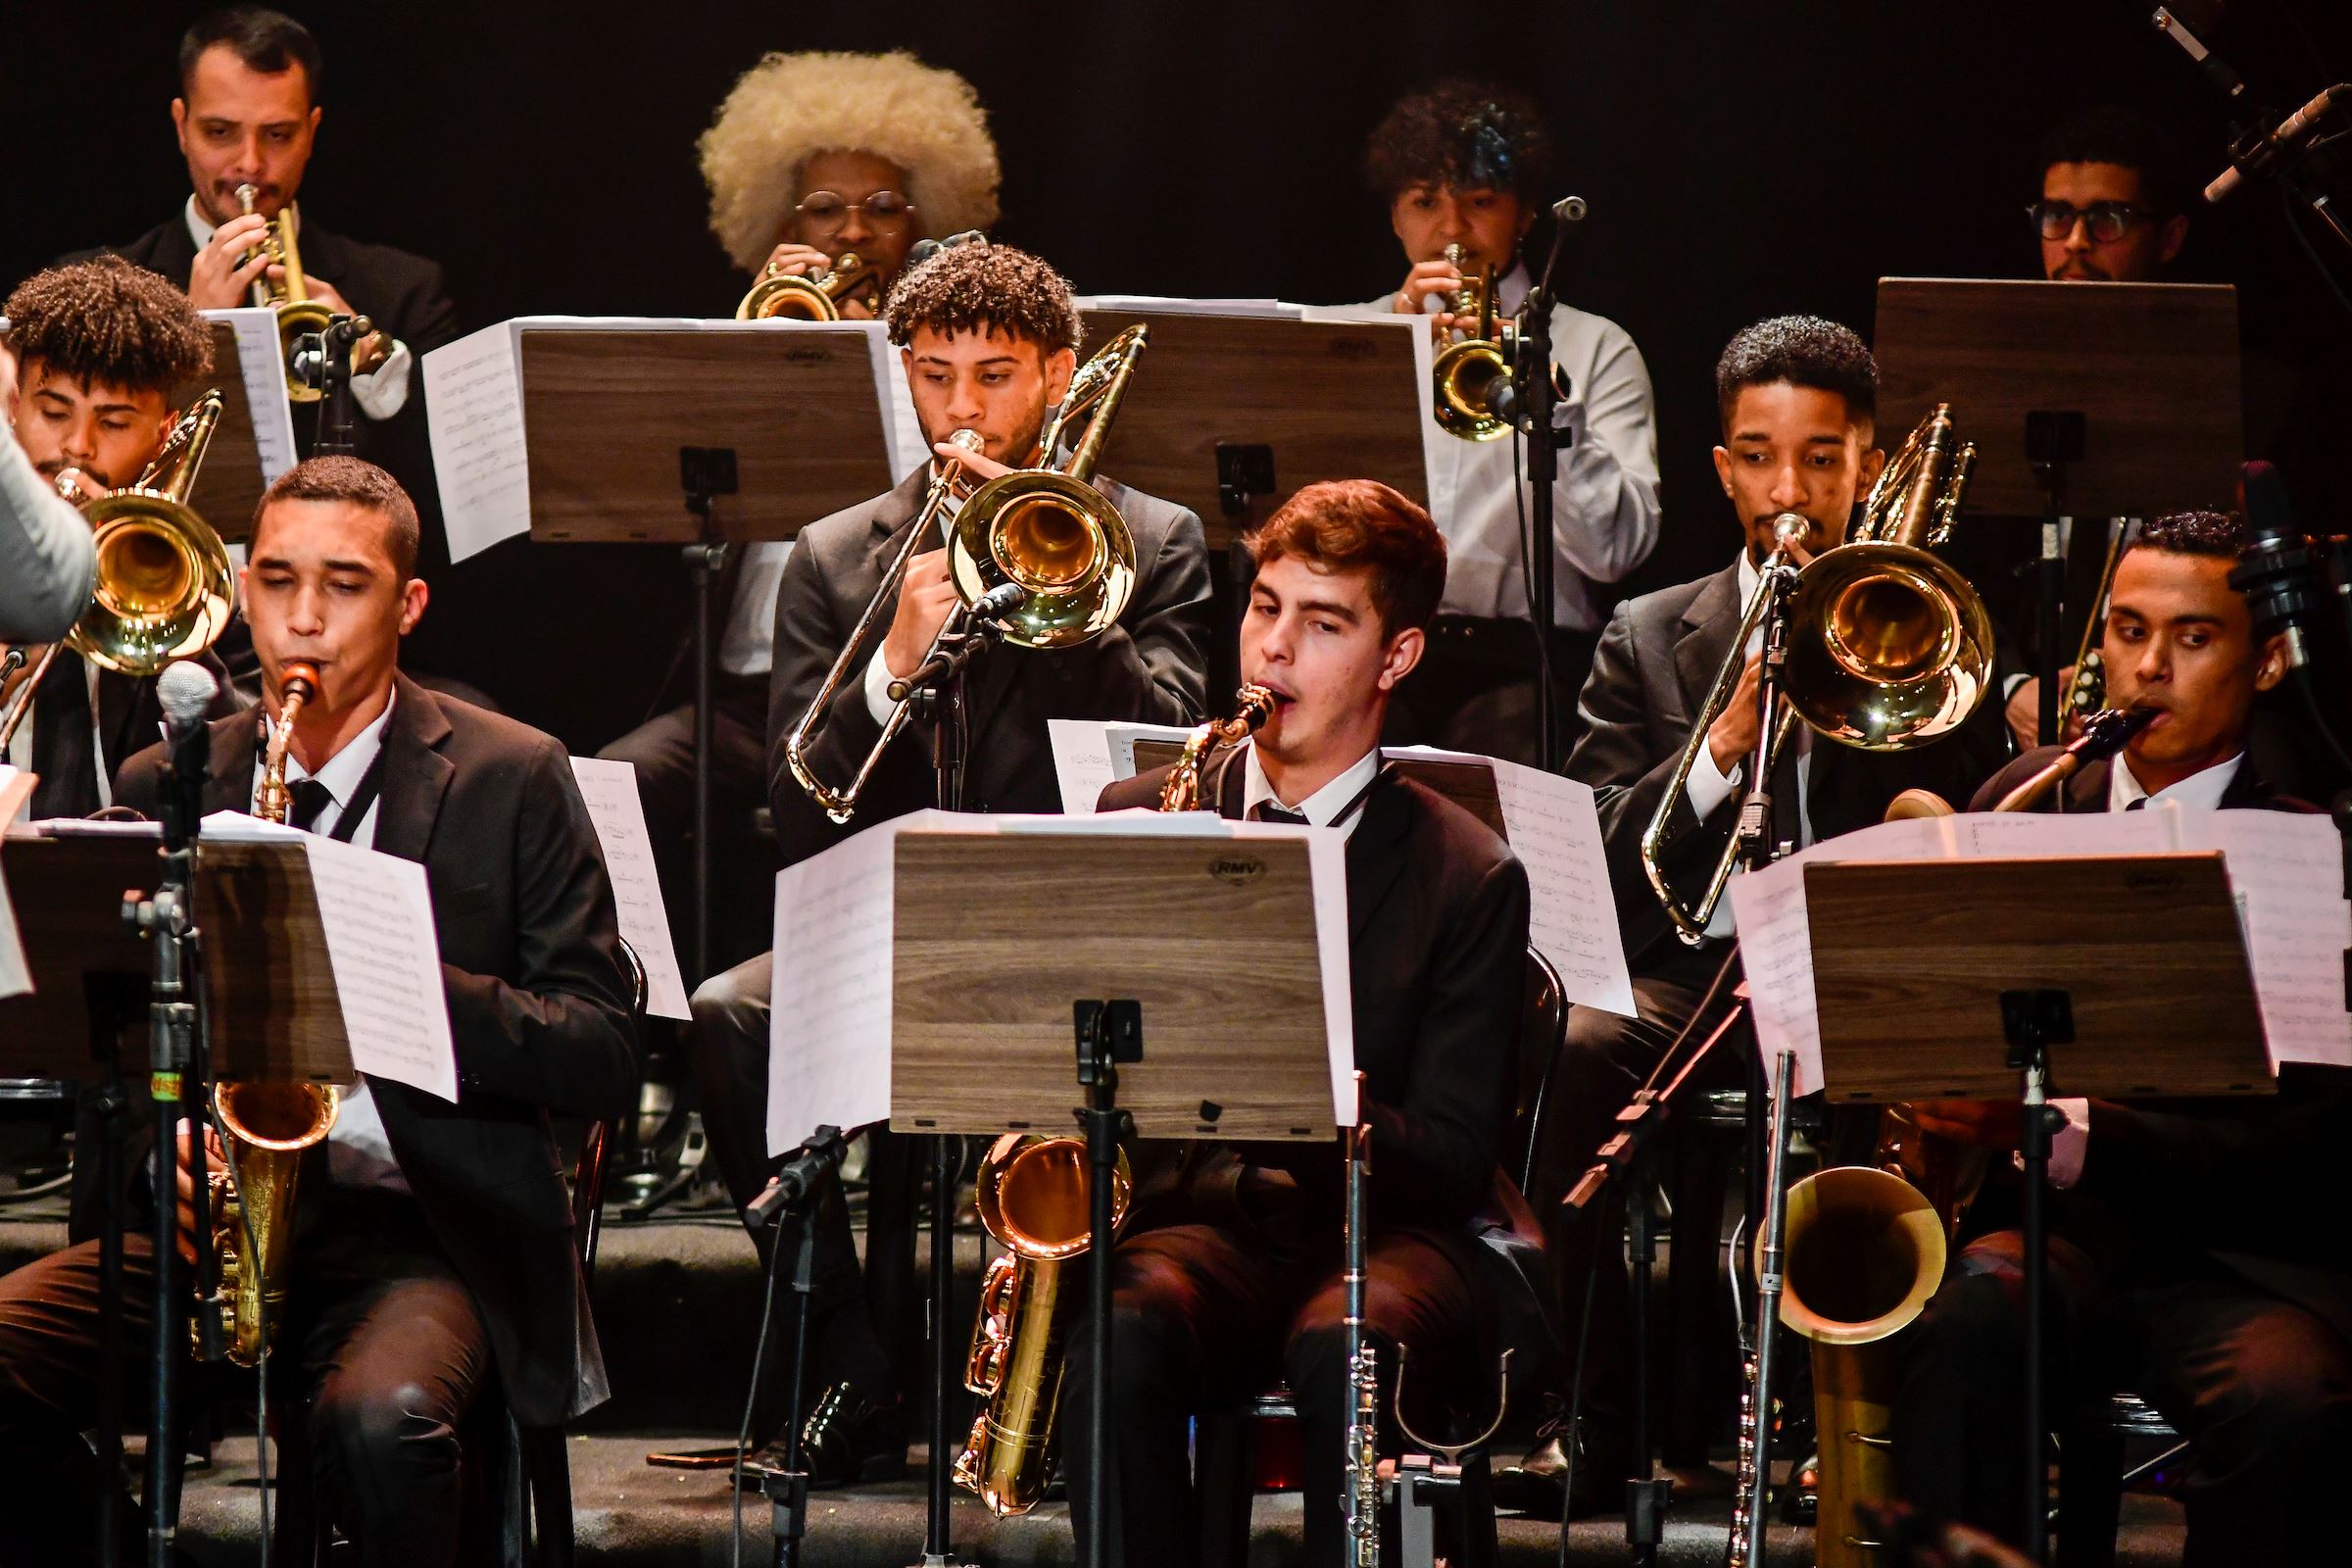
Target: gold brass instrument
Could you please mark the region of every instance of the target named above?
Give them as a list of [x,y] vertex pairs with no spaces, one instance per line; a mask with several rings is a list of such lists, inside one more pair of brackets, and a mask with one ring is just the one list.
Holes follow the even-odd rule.
[[[297,224],[288,212],[281,212],[270,224],[258,248],[283,269],[283,278],[271,279],[267,272],[254,284],[256,302],[275,311],[283,358],[286,364],[288,396],[295,403],[318,402],[325,393],[295,369],[299,338],[323,333],[334,318],[332,308],[309,296],[296,235]],[[253,214],[258,191],[252,184],[241,184],[236,191],[242,213]]]
[[[854,668],[862,670],[866,644],[881,616],[882,607],[896,599],[912,559],[936,533],[938,515],[949,501],[963,491],[964,473],[961,463],[949,460],[932,482],[906,538],[814,697],[786,738],[785,759],[799,784],[837,822],[847,822],[883,753],[910,716],[912,705],[900,702],[850,783],[837,789],[818,778],[808,751],[812,735],[825,724],[837,695]],[[979,452],[983,439],[974,431],[963,429],[954,432],[945,443],[966,452]]]
[[[1042,1497],[1054,1471],[1058,1408],[1066,1367],[1068,1331],[1085,1296],[1085,1281],[1072,1270],[1090,1250],[1090,1175],[1085,1143],[1078,1138],[1005,1134],[990,1147],[975,1184],[978,1214],[987,1233],[1009,1250],[992,1262],[983,1283],[965,1382],[967,1389],[983,1396],[965,1449],[956,1460],[954,1478],[999,1517],[1028,1512]],[[1113,1234],[1125,1217],[1132,1195],[1132,1172],[1122,1150],[1112,1185]]]
[[[256,1366],[274,1333],[286,1294],[286,1273],[292,1246],[297,1181],[304,1152],[327,1137],[338,1115],[340,1095],[336,1087],[303,1082],[256,1081],[219,1084],[213,1094],[214,1118],[222,1138],[227,1168],[208,1171],[219,1280],[216,1294],[198,1309],[215,1315],[232,1363]],[[271,727],[253,814],[263,820],[284,822],[290,799],[283,775],[295,717],[317,691],[318,670],[308,662],[289,662],[279,674],[284,703]],[[191,1320],[191,1338],[198,1348],[204,1345],[203,1318]]]
[[[1515,327],[1495,320],[1492,265],[1462,274],[1462,284],[1448,302],[1448,311],[1457,318],[1476,318],[1476,329],[1458,328],[1466,335],[1441,349],[1432,367],[1434,417],[1442,429],[1461,439],[1484,442],[1501,436],[1510,425],[1489,406],[1489,393],[1499,377],[1507,379],[1510,370]],[[1465,257],[1461,246],[1450,244],[1444,258],[1459,271]]]
[[1235,715],[1226,720],[1212,720],[1198,727],[1187,739],[1182,755],[1164,782],[1156,808],[1161,812],[1200,810],[1200,784],[1204,765],[1216,752],[1251,738],[1272,713],[1273,698],[1268,688],[1250,682],[1239,690]]
[[853,299],[862,304],[870,316],[880,313],[880,272],[853,252],[843,252],[825,271],[813,275],[785,272],[772,260],[736,307],[735,319],[791,318],[831,322],[842,318],[842,304]]
[[223,407],[218,390],[207,392],[181,416],[149,466],[129,485],[80,505],[93,529],[97,567],[93,601],[62,642],[50,645],[19,686],[0,723],[0,755],[4,753],[34,703],[37,688],[63,646],[103,668],[139,677],[155,675],[169,662],[201,654],[225,630],[234,601],[232,567],[225,547],[211,526],[186,503]]
[[[1949,537],[1977,456],[1973,443],[1957,443],[1948,405],[1939,404],[1918,425],[1873,486],[1849,540],[1817,555],[1797,575],[1789,598],[1788,659],[1767,759],[1778,756],[1800,719],[1829,740],[1867,751],[1905,751],[1938,739],[1969,719],[1989,689],[1993,646],[1989,616],[1967,578],[1931,552]],[[1740,854],[1737,835],[1728,842],[1699,904],[1687,908],[1665,876],[1657,855],[1708,730],[1736,688],[1746,660],[1746,642],[1766,612],[1788,541],[1765,566],[1672,778],[1643,835],[1641,850],[1645,874],[1678,932],[1690,946],[1699,944]]]
[[2058,706],[2058,734],[2039,738],[2044,744],[2063,743],[2074,719],[2100,710],[2105,705],[2106,685],[2102,647],[2106,605],[2131,525],[2127,523],[2112,527],[2098,583],[2091,598],[2073,667],[2074,674]]

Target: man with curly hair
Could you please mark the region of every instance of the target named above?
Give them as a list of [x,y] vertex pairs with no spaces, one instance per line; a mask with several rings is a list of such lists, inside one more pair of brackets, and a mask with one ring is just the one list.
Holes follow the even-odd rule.
[[[1532,100],[1497,84],[1456,78],[1408,95],[1395,106],[1370,138],[1365,161],[1367,181],[1385,204],[1409,270],[1394,292],[1367,308],[1429,317],[1438,334],[1477,323],[1451,320],[1445,306],[1463,278],[1445,251],[1459,245],[1466,270],[1492,270],[1497,313],[1516,313],[1534,284],[1522,249],[1550,196],[1551,140]],[[1388,715],[1390,744],[1427,743],[1537,762],[1536,652],[1523,518],[1531,508],[1517,437],[1473,442],[1441,435],[1432,445],[1430,510],[1448,540],[1449,575],[1421,669],[1400,688]],[[1552,315],[1553,354],[1569,388],[1554,410],[1560,460],[1554,483],[1554,602],[1547,614],[1556,711],[1564,735],[1616,582],[1637,568],[1656,543],[1660,516],[1652,392],[1642,356],[1620,325],[1594,315],[1556,303]]]
[[[9,345],[19,363],[14,431],[17,442],[44,480],[64,480],[81,497],[95,499],[133,482],[155,458],[178,416],[177,399],[211,369],[210,335],[184,296],[162,277],[110,256],[43,271],[18,286],[0,310],[10,320]],[[153,679],[101,670],[68,647],[51,663],[5,760],[40,775],[30,808],[36,818],[86,815],[113,803],[113,774],[122,761],[155,739],[162,719]],[[209,654],[202,657],[222,684],[215,712],[234,711],[236,704],[223,667]],[[25,672],[15,679],[26,679],[39,652],[30,650]]]
[[[987,227],[997,217],[998,161],[983,112],[964,78],[898,52],[769,54],[736,82],[698,147],[710,197],[710,229],[739,267],[754,275],[770,266],[795,276],[820,273],[843,254],[855,252],[884,293],[896,281],[911,246],[923,238]],[[745,820],[764,799],[763,734],[776,593],[792,544],[764,541],[731,551],[719,594],[730,609],[717,653],[712,719],[712,799],[721,823]],[[675,888],[691,883],[695,718],[682,645],[652,717],[599,754],[635,765],[652,842],[662,849],[664,881]],[[769,869],[756,858],[712,854],[719,878],[759,882]],[[850,318],[870,318],[860,287],[842,306]],[[676,900],[678,951],[687,952],[687,901]],[[745,956],[739,949],[712,955],[721,966]]]
[[[1003,645],[979,653],[969,673],[965,809],[1052,813],[1060,808],[1046,725],[1054,717],[1194,723],[1201,714],[1212,597],[1201,521],[1188,510],[1098,476],[1093,482],[1132,530],[1137,564],[1133,592],[1117,622],[1087,643],[1045,651]],[[1044,419],[1071,383],[1081,329],[1066,281],[1039,258],[979,241],[945,248],[902,276],[884,310],[924,433],[944,462],[952,433],[975,431],[983,447],[963,461],[980,479],[1048,461],[1039,446]],[[888,494],[808,525],[786,564],[777,605],[769,727],[768,798],[786,861],[806,859],[860,827],[936,804],[929,725],[914,720],[882,752],[851,828],[833,823],[798,784],[782,754],[783,739],[808,707],[913,523],[933,474],[919,469]],[[906,1433],[899,1379],[866,1301],[846,1212],[835,1193],[819,1212],[819,1277],[811,1343],[827,1386],[806,1421],[807,1466],[821,1484],[875,1478],[903,1469]],[[772,963],[764,954],[704,984],[695,994],[689,1051],[713,1153],[739,1206],[756,1197],[776,1164],[765,1142]],[[885,636],[839,694],[809,750],[814,770],[826,780],[847,781],[875,743],[890,712],[889,680],[911,674],[958,600],[947,569],[943,538],[920,545],[895,602],[884,606]],[[874,1235],[867,1250],[878,1265],[911,1238]],[[775,1049],[793,1049],[789,1022],[782,1022]]]

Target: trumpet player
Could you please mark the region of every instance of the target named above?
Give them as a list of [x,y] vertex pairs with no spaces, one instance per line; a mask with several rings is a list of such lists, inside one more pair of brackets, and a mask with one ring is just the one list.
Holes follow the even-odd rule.
[[[2338,1219],[2352,1194],[2339,1145],[2352,1104],[2352,1068],[2282,1063],[2276,1096],[2163,1102],[2057,1101],[2051,1157],[2049,1365],[2053,1414],[2123,1388],[2136,1393],[2192,1444],[2185,1487],[2188,1562],[2221,1565],[2318,1562],[2341,1549],[2336,1489],[2352,1459],[2352,1248]],[[2256,698],[2285,676],[2282,639],[2257,635],[2245,599],[2228,581],[2249,536],[2236,516],[2188,512],[2149,520],[2119,561],[2102,637],[2110,705],[2157,710],[2113,763],[2090,763],[2064,785],[2070,812],[2118,811],[2167,800],[2201,808],[2313,809],[2269,788],[2247,756]],[[1892,1433],[1903,1498],[1934,1518],[1970,1523],[2013,1539],[2028,1473],[2023,1446],[2023,1240],[2000,1214],[2009,1204],[1990,1187],[1970,1213],[1976,1231],[1906,1339]],[[1923,1131],[1998,1150],[2018,1147],[2021,1109],[2011,1102],[1944,1102],[1918,1106]],[[2012,762],[1976,794],[1984,810],[2056,755],[2048,747]]]
[[[177,417],[175,400],[211,369],[210,336],[185,298],[163,278],[118,258],[102,258],[41,271],[19,286],[0,310],[12,321],[9,339],[19,363],[14,422],[15,438],[40,478],[87,501],[131,483],[153,463]],[[153,679],[99,668],[71,648],[59,648],[3,760],[40,775],[30,808],[34,818],[85,816],[114,803],[113,777],[122,763],[159,735],[162,716]],[[215,716],[236,710],[224,666],[209,651],[200,657],[221,684]],[[14,701],[37,663],[38,650],[29,650],[26,669],[1,685],[0,706]]]
[[[856,256],[858,279],[842,291],[837,307],[847,319],[871,318],[918,240],[988,226],[997,218],[998,159],[983,111],[964,78],[898,52],[769,54],[736,82],[699,145],[712,232],[745,273],[821,277],[843,257]],[[714,814],[721,823],[745,822],[765,798],[764,736],[777,591],[792,543],[767,541],[731,550],[718,589],[726,611],[713,686],[711,777]],[[653,715],[599,754],[634,764],[652,840],[662,853],[663,883],[676,889],[691,885],[695,722],[687,643],[681,640]],[[721,881],[763,885],[768,866],[713,848],[712,862]],[[731,963],[752,950],[714,931],[717,963]],[[673,898],[672,909],[683,921],[689,902]],[[690,951],[681,922],[677,951]],[[728,871],[729,864],[748,866],[748,878]]]
[[[1228,817],[1303,822],[1346,834],[1356,1066],[1368,1076],[1361,1113],[1372,1129],[1366,1329],[1382,1372],[1393,1377],[1404,1346],[1419,1388],[1464,1391],[1473,1407],[1493,1396],[1498,1351],[1513,1348],[1523,1368],[1546,1349],[1539,1232],[1500,1166],[1528,941],[1529,882],[1508,846],[1463,809],[1383,766],[1379,746],[1389,702],[1424,652],[1424,626],[1444,592],[1447,547],[1425,511],[1371,480],[1313,484],[1296,494],[1249,540],[1255,572],[1239,639],[1242,676],[1273,693],[1272,712],[1254,738],[1211,758],[1201,771],[1200,800]],[[1250,1398],[1280,1377],[1295,1391],[1303,1425],[1306,1561],[1327,1568],[1344,1561],[1343,1433],[1351,1416],[1343,1312],[1341,1161],[1331,1146],[1209,1146],[1159,1184],[1146,1179],[1115,1255],[1110,1405],[1119,1461],[1109,1479],[1115,1562],[1178,1564],[1199,1559],[1187,1450],[1189,1415]],[[1095,1361],[1084,1315],[1066,1354],[1064,1412],[1087,1410]],[[1073,1509],[1083,1509],[1092,1464],[1083,1418],[1064,1429]],[[1164,767],[1107,787],[1102,809],[1153,805],[1169,770]]]
[[[1052,649],[998,647],[979,654],[967,676],[966,809],[1053,812],[1059,805],[1046,724],[1052,716],[1192,723],[1201,711],[1211,594],[1201,523],[1189,510],[1100,478],[1093,485],[1125,518],[1137,559],[1135,588],[1115,623],[1086,643]],[[1008,246],[976,243],[945,248],[899,278],[884,314],[938,470],[953,465],[976,480],[1053,460],[1039,448],[1048,413],[1069,390],[1082,329],[1066,282],[1044,261]],[[784,859],[798,862],[847,835],[798,783],[785,756],[789,734],[811,706],[921,513],[935,472],[918,469],[890,493],[808,525],[785,563],[775,612],[768,744],[768,797]],[[819,1216],[820,1272],[810,1343],[824,1387],[806,1424],[806,1465],[820,1486],[896,1473],[906,1462],[900,1378],[867,1306],[846,1214],[836,1195]],[[689,1050],[712,1152],[738,1206],[756,1197],[775,1164],[765,1147],[771,959],[764,954],[711,979],[695,993]],[[849,670],[808,753],[825,779],[848,780],[879,741],[894,710],[889,681],[912,674],[958,602],[942,548],[922,540],[893,604],[884,603],[879,647]],[[935,805],[930,726],[916,720],[883,748],[852,827]],[[869,1258],[892,1256],[908,1236],[869,1236]],[[792,1049],[788,1020],[775,1020],[775,1050]],[[976,452],[949,440],[967,430],[980,438]]]
[[[1565,734],[1616,584],[1645,560],[1657,541],[1660,517],[1653,392],[1642,355],[1622,326],[1593,314],[1556,303],[1552,313],[1553,355],[1568,388],[1554,410],[1559,465],[1554,484],[1555,603],[1541,616],[1532,612],[1521,525],[1530,506],[1515,435],[1481,441],[1439,437],[1430,450],[1431,510],[1448,543],[1449,563],[1445,597],[1427,630],[1427,657],[1390,708],[1390,743],[1437,745],[1536,762],[1536,624],[1550,637],[1555,703]],[[1517,313],[1534,284],[1522,248],[1553,192],[1551,139],[1532,99],[1497,84],[1456,78],[1408,95],[1395,106],[1369,138],[1366,178],[1384,204],[1408,270],[1395,291],[1369,308],[1429,317],[1438,333],[1474,328],[1449,313],[1465,272],[1491,271],[1498,315]]]
[[[1844,540],[1854,510],[1886,465],[1876,432],[1877,365],[1859,336],[1818,317],[1782,317],[1754,323],[1733,336],[1715,369],[1721,438],[1713,453],[1716,474],[1739,526],[1735,559],[1710,575],[1622,603],[1611,616],[1580,702],[1582,727],[1567,772],[1593,787],[1640,1014],[1630,1019],[1577,1005],[1571,1010],[1558,1103],[1570,1108],[1547,1148],[1561,1159],[1544,1190],[1564,1190],[1605,1138],[1615,1115],[1698,1007],[1730,946],[1726,913],[1702,946],[1683,943],[1650,893],[1640,843],[1668,787],[1776,539],[1776,519],[1793,513],[1811,528],[1790,550],[1798,564]],[[1987,706],[1959,734],[1914,752],[1868,753],[1815,741],[1801,724],[1776,771],[1777,837],[1804,845],[1878,822],[1902,789],[1965,787],[2005,754]],[[1563,1223],[1551,1238],[1565,1300],[1581,1300],[1587,1270],[1597,1267],[1587,1388],[1586,1452],[1575,1473],[1605,1485],[1642,1457],[1624,1453],[1628,1305],[1610,1223]],[[1708,729],[1657,858],[1669,882],[1695,898],[1732,834],[1758,723],[1759,628],[1747,649],[1739,684]],[[1558,1507],[1564,1434],[1552,1434],[1497,1481],[1498,1494],[1529,1507]]]
[[[417,685],[399,673],[399,650],[429,599],[414,568],[420,530],[414,506],[388,473],[352,458],[301,463],[273,483],[260,505],[240,591],[261,662],[268,709],[212,723],[205,811],[253,809],[269,736],[295,662],[313,666],[317,696],[299,709],[284,755],[294,826],[422,863],[431,897],[460,1085],[454,1104],[403,1084],[365,1077],[345,1098],[315,1181],[304,1186],[277,1352],[300,1376],[323,1511],[369,1564],[450,1565],[460,1560],[465,1416],[493,1379],[519,1422],[552,1427],[603,1400],[607,1386],[570,1232],[570,1207],[548,1115],[616,1118],[633,1094],[630,1002],[606,866],[563,747],[554,738]],[[0,1490],[24,1562],[74,1562],[86,1552],[94,1510],[121,1483],[95,1475],[81,1441],[97,1380],[97,1172],[77,1167],[73,1247],[0,1280]],[[124,1249],[126,1346],[141,1346],[152,1282],[147,1231],[134,1225]],[[124,766],[120,801],[150,815],[160,808],[162,746]]]

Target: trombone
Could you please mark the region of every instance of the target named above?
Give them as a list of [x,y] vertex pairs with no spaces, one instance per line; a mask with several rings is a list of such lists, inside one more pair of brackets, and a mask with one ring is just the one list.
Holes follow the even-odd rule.
[[[1957,442],[1948,404],[1939,404],[1918,424],[1872,488],[1851,538],[1818,556],[1796,575],[1788,606],[1788,644],[1782,702],[1774,718],[1766,765],[1780,755],[1799,718],[1824,737],[1864,751],[1893,752],[1928,744],[1965,723],[1984,698],[1992,665],[1992,626],[1981,600],[1965,576],[1931,552],[1948,539],[1973,469],[1976,446]],[[1804,520],[1787,513],[1775,522],[1780,544],[1768,561],[1669,783],[1640,841],[1641,859],[1651,888],[1684,942],[1699,945],[1740,855],[1737,834],[1727,844],[1697,906],[1686,906],[1666,876],[1659,854],[1708,730],[1735,689],[1746,660],[1746,644],[1763,617],[1792,542],[1802,538]]]
[[[284,211],[269,224],[258,248],[283,269],[283,279],[270,279],[266,271],[254,285],[259,302],[275,311],[290,402],[305,403],[319,401],[325,392],[299,368],[302,337],[322,335],[335,317],[327,304],[310,297],[301,264],[295,223]],[[258,189],[250,183],[239,185],[236,192],[243,214],[254,214]]]
[[[1145,343],[1147,330],[1140,324],[1122,332],[1075,373],[1061,405],[1041,436],[1041,467],[1010,470],[977,487],[957,510],[948,547],[950,572],[961,601],[933,643],[926,666],[968,631],[984,599],[1004,640],[1028,649],[1064,647],[1087,641],[1114,622],[1134,590],[1135,553],[1131,531],[1116,508],[1088,482]],[[910,716],[920,681],[893,681],[889,694],[895,708],[849,784],[839,789],[818,778],[808,751],[811,735],[822,727],[851,669],[861,667],[866,644],[886,603],[895,601],[909,566],[960,481],[962,465],[955,462],[935,478],[911,528],[816,694],[785,738],[785,759],[796,779],[835,823],[848,822],[881,756]],[[1065,468],[1050,466],[1063,435],[1091,412],[1086,431]],[[969,451],[981,444],[976,432],[957,430],[949,442]]]
[[735,310],[736,320],[782,318],[827,321],[841,320],[841,305],[848,300],[859,301],[870,314],[878,314],[881,294],[879,272],[854,252],[843,252],[822,274],[805,275],[785,272],[771,260]]
[[209,389],[179,419],[156,457],[133,483],[81,506],[95,535],[96,583],[92,602],[61,643],[51,643],[23,682],[0,723],[0,755],[29,712],[39,686],[61,648],[68,647],[101,668],[137,677],[153,676],[173,661],[190,658],[210,647],[226,627],[233,603],[232,564],[219,535],[187,502],[222,409],[221,393]]

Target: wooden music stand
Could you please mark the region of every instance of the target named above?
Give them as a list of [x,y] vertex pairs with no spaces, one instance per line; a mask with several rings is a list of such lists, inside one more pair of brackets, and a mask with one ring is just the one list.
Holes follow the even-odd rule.
[[869,339],[863,329],[813,326],[694,330],[622,327],[524,328],[518,334],[532,539],[553,542],[702,542],[706,525],[682,501],[681,453],[689,449],[726,452],[733,478],[726,505],[710,508],[710,536],[727,543],[793,538],[804,524],[892,489],[894,481]]
[[[229,321],[209,316],[205,323],[212,339],[213,365],[207,375],[174,391],[174,406],[182,408],[208,388],[220,391],[223,407],[188,503],[227,543],[242,544],[249,540],[256,512],[269,482],[274,477],[263,460],[252,397],[240,358],[236,330]],[[270,367],[275,378],[263,394],[276,398],[278,408],[264,411],[262,417],[287,421],[282,366],[273,359]]]
[[2063,457],[2064,514],[2084,516],[2144,516],[2193,507],[2227,509],[2232,505],[2243,442],[2235,290],[2226,285],[2134,284],[1889,277],[1880,280],[1874,348],[1882,373],[1879,429],[1891,444],[1938,402],[1949,402],[1961,437],[1977,442],[1980,455],[1965,502],[1970,512],[2034,517],[2045,513],[2049,483],[2028,459],[2028,415],[2051,413],[2075,416],[2081,450]]
[[199,841],[195,905],[206,979],[215,1080],[293,1080],[350,1085],[357,1078],[306,851],[301,844]]
[[1103,469],[1121,482],[1189,507],[1203,519],[1211,551],[1223,550],[1256,508],[1317,481],[1348,478],[1379,479],[1425,505],[1428,498],[1421,391],[1411,332],[1380,320],[1304,320],[1289,318],[1091,307],[1082,311],[1088,343],[1102,342],[1131,324],[1149,324],[1149,346],[1109,437]]
[[2276,1090],[2233,896],[2219,853],[2142,857],[1816,862],[1804,869],[1825,1084],[1833,1102],[2013,1097],[2020,1082],[2004,1024],[2004,994],[2060,992],[2067,996],[2073,1035],[2049,1053],[2053,1093],[2109,1099],[2261,1094]]
[[120,836],[54,839],[26,833],[0,837],[0,858],[34,990],[0,1002],[0,1076],[90,1083],[105,1076],[114,1046],[125,1028],[143,1019],[152,963],[146,942],[124,924],[121,910],[124,890],[152,893],[161,872],[157,839]]

